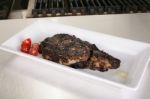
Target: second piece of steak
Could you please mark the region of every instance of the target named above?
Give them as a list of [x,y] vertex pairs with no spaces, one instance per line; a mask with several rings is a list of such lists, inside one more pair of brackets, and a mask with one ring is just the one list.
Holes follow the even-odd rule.
[[57,34],[52,37],[49,37],[45,39],[45,40],[41,42],[41,49],[43,58],[65,65],[75,68],[79,68],[81,69],[88,68],[93,70],[106,71],[109,69],[115,69],[119,67],[120,65],[120,60],[104,52],[99,50],[96,46],[95,44],[90,44],[89,42],[80,40],[80,39],[70,35],[66,34]]
[[109,69],[117,69],[120,65],[120,60],[115,58],[108,54],[102,51],[94,50],[89,60],[90,66],[89,64],[89,68],[93,70],[106,71]]
[[72,68],[78,68],[76,69],[81,68],[81,69],[84,68],[88,68],[92,70],[98,70],[104,72],[104,71],[108,71],[108,69],[115,69],[119,68],[120,64],[121,61],[119,59],[115,58],[107,53],[103,51],[100,51],[93,43],[90,47],[91,49],[91,53],[89,59],[87,61],[83,61],[70,65]]

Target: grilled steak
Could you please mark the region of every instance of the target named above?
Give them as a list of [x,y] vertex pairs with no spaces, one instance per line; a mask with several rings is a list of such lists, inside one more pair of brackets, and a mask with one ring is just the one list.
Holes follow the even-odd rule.
[[52,36],[54,37],[49,37],[44,40],[41,44],[42,56],[46,59],[60,63],[66,65],[70,65],[81,61],[85,61],[89,58],[90,54],[90,48],[79,39],[78,40],[75,36],[71,36],[67,34],[58,34],[56,35]]
[[106,71],[109,69],[117,69],[118,68],[120,64],[120,60],[115,58],[108,54],[102,51],[94,50],[92,55],[91,56],[89,60],[90,66],[89,64],[89,68],[93,70]]
[[45,40],[41,42],[40,47],[41,45],[41,50],[43,58],[65,65],[75,68],[79,68],[81,69],[88,68],[93,70],[106,71],[109,69],[115,69],[119,67],[120,65],[120,60],[115,58],[108,54],[104,52],[99,50],[96,46],[95,44],[90,44],[89,42],[80,40],[80,39],[70,35],[66,34],[57,34],[52,37],[49,37],[45,39]]

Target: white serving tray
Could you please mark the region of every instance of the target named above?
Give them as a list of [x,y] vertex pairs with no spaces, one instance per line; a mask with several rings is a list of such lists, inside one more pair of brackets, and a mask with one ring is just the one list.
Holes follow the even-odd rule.
[[[61,74],[65,73],[70,76],[74,77],[76,80],[76,78],[84,80],[91,82],[91,84],[97,84],[97,85],[101,82],[121,88],[127,88],[134,89],[134,90],[138,88],[143,77],[145,71],[148,65],[150,54],[150,45],[145,43],[129,40],[122,38],[112,36],[101,33],[94,32],[77,28],[60,24],[42,20],[38,20],[38,21],[32,24],[20,32],[19,33],[3,43],[0,48],[1,49],[5,51],[13,53],[42,63],[50,65],[48,69],[53,69],[57,71]],[[65,33],[70,34],[94,44],[96,44],[99,48],[100,49],[120,59],[121,61],[121,65],[119,69],[110,70],[107,72],[103,72],[88,70],[87,69],[83,70],[78,70],[71,68],[43,59],[39,56],[40,57],[36,57],[20,52],[20,44],[22,40],[27,38],[31,38],[33,42],[40,42],[46,38],[47,37],[52,36],[58,33]]]

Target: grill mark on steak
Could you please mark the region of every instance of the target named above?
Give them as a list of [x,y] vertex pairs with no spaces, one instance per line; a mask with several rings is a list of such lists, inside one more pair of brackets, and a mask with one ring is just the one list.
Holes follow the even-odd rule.
[[57,34],[52,37],[48,37],[43,41],[41,42],[40,47],[41,45],[41,50],[43,58],[65,65],[69,66],[73,68],[79,69],[83,69],[88,68],[94,70],[98,70],[103,72],[104,71],[108,71],[108,69],[115,69],[119,68],[120,64],[121,61],[119,59],[115,58],[112,56],[103,51],[99,50],[95,44],[90,44],[89,42],[80,40],[81,39],[77,38],[73,35],[73,36],[66,34]]

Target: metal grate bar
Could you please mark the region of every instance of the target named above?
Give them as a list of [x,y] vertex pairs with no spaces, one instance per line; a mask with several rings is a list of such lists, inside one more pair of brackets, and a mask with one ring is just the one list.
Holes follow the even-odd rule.
[[87,15],[104,14],[111,14],[120,13],[118,14],[124,13],[128,13],[149,12],[150,10],[150,1],[146,0],[35,0],[34,9],[33,7],[32,13],[32,17],[50,16],[62,16],[79,15]]

